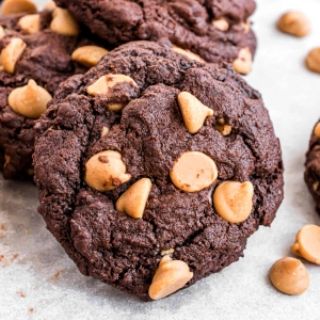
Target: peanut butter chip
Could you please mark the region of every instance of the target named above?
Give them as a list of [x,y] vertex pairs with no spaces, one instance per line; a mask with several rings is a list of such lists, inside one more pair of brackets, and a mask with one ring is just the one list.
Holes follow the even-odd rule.
[[151,299],[156,300],[161,299],[177,291],[182,288],[193,278],[193,274],[190,270],[188,265],[184,262],[180,260],[173,260],[168,256],[164,256],[161,260],[157,269],[153,277],[152,282],[149,288],[149,295]]
[[91,157],[88,161],[85,166],[85,180],[88,185],[92,188],[102,192],[109,191],[114,189],[118,187],[122,184],[130,180],[131,176],[126,173],[126,166],[122,160],[119,152],[109,150],[107,151],[103,151]]
[[222,17],[222,18],[217,19],[212,21],[213,26],[221,31],[227,31],[229,28],[229,23],[226,19]]
[[250,31],[251,27],[251,22],[249,21],[245,21],[247,22],[242,22],[241,25],[242,28],[245,33],[248,33]]
[[95,66],[108,52],[107,50],[101,47],[95,46],[91,45],[93,46],[84,46],[77,49],[72,53],[72,60],[89,67]]
[[175,162],[170,174],[171,179],[174,185],[181,190],[188,192],[197,192],[202,190],[208,187],[214,183],[218,175],[218,171],[215,162],[209,157],[203,153],[195,151],[190,151],[182,154]]
[[178,54],[179,54],[190,60],[193,60],[201,63],[205,63],[205,61],[198,55],[194,53],[189,50],[180,48],[181,47],[174,46],[173,45],[172,50]]
[[28,13],[30,14],[35,13],[37,12],[37,8],[35,4],[30,0],[5,0],[2,5],[1,8],[1,14],[6,16],[9,15],[24,13]]
[[299,231],[296,237],[296,240],[292,247],[292,251],[296,254],[302,257],[312,263],[320,265],[320,226],[314,225],[306,225]]
[[37,85],[37,83],[33,80],[29,80],[28,85],[18,88],[14,89],[10,94],[8,98],[8,102],[10,107],[17,113],[26,117],[31,118],[38,118],[46,111],[48,103],[52,100],[51,95],[43,88]]
[[124,193],[120,197],[117,201],[116,205],[116,209],[121,212],[125,212],[126,213],[133,218],[137,219],[142,218],[152,186],[151,180],[147,178],[142,178],[136,182]]
[[76,21],[69,11],[68,10],[57,7],[53,10],[53,17],[52,21],[50,25],[50,28],[53,32],[67,36],[77,36],[79,33],[79,27]]
[[308,54],[306,60],[306,65],[310,71],[317,73],[320,73],[320,47],[319,47],[312,49]]
[[101,131],[101,137],[103,137],[107,136],[109,132],[109,128],[104,126]]
[[20,58],[23,54],[27,46],[25,42],[22,39],[18,38],[12,38],[9,43],[2,51],[0,57],[0,61],[3,68],[6,72],[13,74],[15,71],[16,64]]
[[285,257],[275,262],[270,271],[269,276],[270,280],[274,287],[283,293],[290,295],[298,295],[303,293],[309,286],[309,275],[307,270],[300,260],[293,258],[289,257]]
[[251,72],[252,68],[252,56],[251,52],[249,48],[244,48],[239,51],[238,57],[233,63],[233,69],[238,73],[245,75]]
[[197,133],[202,127],[207,117],[212,116],[214,111],[203,104],[194,96],[188,92],[181,92],[178,96],[178,100],[186,128],[191,133]]
[[110,111],[114,111],[116,112],[122,110],[124,108],[125,104],[121,103],[109,103],[107,106],[107,107]]
[[314,135],[318,138],[320,138],[320,123],[317,123],[317,124],[314,129]]
[[41,23],[41,19],[39,14],[34,14],[30,15],[27,15],[21,18],[20,19],[18,23],[18,24],[22,31],[23,31],[30,34],[36,33],[40,31]]
[[214,192],[213,196],[213,200],[214,206],[217,212],[222,218],[231,223],[240,223],[246,220],[250,215],[252,211],[253,207],[253,202],[254,188],[251,182],[247,181],[242,183],[234,181],[227,181],[222,183],[218,186]]
[[3,27],[1,25],[0,28],[0,39],[2,39],[5,35],[5,31]]
[[52,11],[57,8],[57,7],[54,1],[49,1],[45,4],[44,9],[45,10]]
[[129,83],[135,86],[137,86],[136,82],[130,77],[126,75],[120,74],[108,74],[101,77],[88,87],[87,88],[87,93],[90,95],[95,96],[99,96],[106,95],[108,94],[110,89],[111,89],[115,86],[122,83]]
[[308,19],[303,13],[294,11],[289,11],[281,16],[277,24],[279,30],[285,33],[298,37],[302,37],[307,35],[310,33],[311,29],[310,23]]

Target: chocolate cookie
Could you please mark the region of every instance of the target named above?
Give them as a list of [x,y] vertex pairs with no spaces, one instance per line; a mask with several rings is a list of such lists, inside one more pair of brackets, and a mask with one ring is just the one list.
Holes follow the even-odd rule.
[[203,64],[189,60],[165,47],[153,42],[132,42],[113,50],[96,66],[83,76],[76,76],[68,80],[59,89],[45,117],[41,118],[36,127],[39,133],[34,152],[35,178],[40,191],[40,212],[50,230],[83,273],[146,299],[158,299],[225,267],[243,255],[247,238],[258,229],[259,225],[270,225],[283,198],[283,174],[280,146],[259,93],[250,87],[228,67]]
[[178,0],[167,1],[159,0],[144,0],[140,1],[132,0],[104,0],[100,1],[94,0],[56,0],[56,3],[69,9],[79,21],[88,26],[92,32],[111,44],[118,44],[136,40],[150,40],[169,39],[174,46],[189,50],[208,62],[227,62],[234,63],[234,69],[240,73],[247,74],[251,69],[252,58],[256,48],[256,39],[247,20],[255,9],[255,2],[251,0],[224,0],[220,1]]
[[306,156],[305,171],[305,181],[316,203],[316,208],[320,215],[320,124],[318,121],[313,130],[310,141],[309,145],[309,149]]
[[100,57],[107,51],[98,47],[88,47],[89,42],[84,34],[79,34],[79,27],[65,9],[56,8],[52,13],[48,11],[29,15],[17,15],[6,17],[0,17],[0,32],[1,36],[0,45],[1,54],[0,89],[0,164],[4,177],[10,179],[22,179],[32,176],[32,156],[34,140],[33,126],[39,116],[45,111],[47,104],[51,99],[60,83],[72,75],[85,72]]

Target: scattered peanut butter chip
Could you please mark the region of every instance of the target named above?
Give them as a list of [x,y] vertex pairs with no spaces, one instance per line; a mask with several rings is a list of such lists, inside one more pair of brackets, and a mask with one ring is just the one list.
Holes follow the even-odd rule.
[[122,184],[130,180],[131,176],[126,173],[126,166],[122,160],[120,152],[108,150],[107,151],[103,151],[91,157],[87,162],[85,166],[85,180],[88,185],[92,188],[99,191],[103,192],[112,190],[118,187]]
[[275,262],[270,271],[269,276],[271,282],[276,289],[283,293],[290,295],[297,295],[301,294],[306,291],[309,286],[309,274],[307,270],[301,261],[297,259],[289,257],[285,257]]
[[222,17],[221,18],[213,20],[212,22],[213,26],[221,31],[227,31],[229,28],[229,23],[227,19]]
[[213,184],[216,180],[218,175],[218,170],[216,165],[214,161],[208,156],[203,153],[195,151],[191,151],[184,153],[176,160],[170,173],[170,176],[173,183],[177,188],[186,192],[197,192],[202,190],[208,187]]
[[317,123],[314,129],[314,135],[318,138],[320,138],[320,122],[318,123]]
[[136,82],[130,77],[126,75],[120,74],[108,74],[101,77],[92,84],[91,85],[87,87],[87,92],[89,95],[96,96],[106,95],[108,94],[110,89],[111,89],[115,86],[122,83],[129,83],[135,86],[137,86]]
[[205,61],[198,55],[194,53],[189,50],[180,48],[181,47],[174,46],[173,45],[172,50],[178,54],[179,54],[191,60],[193,60],[201,63],[205,63]]
[[1,25],[0,28],[0,39],[2,39],[5,35],[6,34],[4,29]]
[[103,137],[107,136],[109,132],[109,128],[104,126],[101,131],[101,137]]
[[250,181],[242,182],[244,183],[233,181],[225,181],[219,185],[216,189],[213,194],[213,200],[214,206],[217,212],[222,218],[231,223],[240,223],[246,220],[250,215],[252,211],[253,207],[253,203],[254,187]]
[[27,15],[22,17],[18,22],[18,24],[22,31],[31,34],[39,32],[41,27],[41,18],[39,14],[30,14],[32,15]]
[[238,73],[245,75],[251,72],[252,68],[252,56],[251,52],[249,48],[244,48],[240,50],[237,58],[233,63],[233,69]]
[[4,16],[17,14],[24,13],[32,14],[37,12],[37,8],[33,1],[29,0],[4,0],[0,10],[2,15],[4,15]]
[[142,218],[152,186],[151,180],[147,178],[142,178],[136,182],[126,191],[119,198],[116,203],[116,209],[121,212],[125,212],[126,213],[133,218],[138,219]]
[[313,49],[308,53],[308,54],[305,61],[307,66],[309,70],[316,73],[320,73],[320,47],[318,47]]
[[195,96],[188,92],[181,92],[178,96],[178,101],[185,125],[188,131],[193,134],[198,132],[202,127],[207,117],[212,116],[214,112],[213,110],[204,105],[201,101],[196,98]]
[[311,28],[310,23],[308,19],[303,13],[295,11],[290,11],[285,13],[279,18],[279,19],[277,23],[278,29],[283,32],[298,37],[303,37],[309,34],[311,30]]
[[177,291],[182,288],[193,278],[193,274],[190,270],[188,265],[184,262],[180,260],[173,260],[168,256],[164,256],[161,260],[157,269],[153,277],[152,282],[149,288],[149,297],[153,300],[158,300],[163,298]]
[[16,37],[11,39],[8,45],[1,51],[0,60],[2,67],[5,72],[13,74],[15,71],[16,64],[23,54],[27,46],[25,42],[21,39]]
[[38,118],[46,111],[48,103],[52,100],[52,96],[48,92],[48,91],[40,86],[33,80],[29,80],[28,84],[22,87],[14,89],[10,94],[8,98],[8,102],[10,107],[17,113],[23,116],[34,119]]
[[314,225],[306,225],[297,233],[296,240],[292,247],[292,251],[296,254],[302,257],[308,261],[312,263],[320,265],[320,226]]
[[53,10],[52,16],[53,14],[53,18],[52,21],[50,25],[50,28],[53,32],[67,36],[77,36],[79,33],[79,27],[77,22],[68,10],[57,7]]
[[101,47],[100,47],[92,45],[88,46],[85,46],[77,48],[72,54],[72,60],[89,67],[95,66],[108,52],[107,50]]

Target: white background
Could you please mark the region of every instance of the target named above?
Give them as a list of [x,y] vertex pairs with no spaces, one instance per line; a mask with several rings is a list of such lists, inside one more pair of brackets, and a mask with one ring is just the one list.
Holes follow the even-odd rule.
[[[292,320],[297,319],[320,320],[320,267],[306,265],[311,274],[311,286],[307,293],[298,297],[289,297],[276,292],[270,285],[267,278],[268,269],[275,260],[288,254],[296,232],[306,223],[320,223],[314,210],[312,201],[303,182],[303,170],[304,156],[312,126],[319,117],[320,101],[320,75],[312,74],[305,69],[303,61],[309,49],[315,46],[320,46],[320,0],[259,0],[257,12],[254,17],[255,27],[259,40],[259,48],[253,72],[247,79],[253,86],[261,91],[274,123],[277,135],[281,138],[286,171],[285,176],[285,199],[272,228],[261,228],[249,241],[244,258],[226,269],[199,282],[190,288],[159,302],[145,303],[94,280],[81,275],[46,229],[36,211],[37,204],[36,190],[31,185],[0,181],[0,223],[4,223],[7,230],[0,240],[0,254],[5,256],[0,263],[0,320],[48,319],[71,320],[128,319],[135,320],[152,319],[197,319],[208,318],[214,320],[263,319]],[[289,9],[298,9],[306,13],[312,21],[313,33],[305,39],[296,39],[280,33],[273,27],[279,15]]]

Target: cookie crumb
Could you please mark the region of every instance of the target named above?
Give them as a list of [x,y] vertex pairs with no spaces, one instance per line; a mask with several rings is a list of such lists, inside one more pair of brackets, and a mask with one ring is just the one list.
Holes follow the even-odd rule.
[[18,296],[22,298],[26,298],[26,293],[24,291],[20,290],[19,290],[16,292]]

